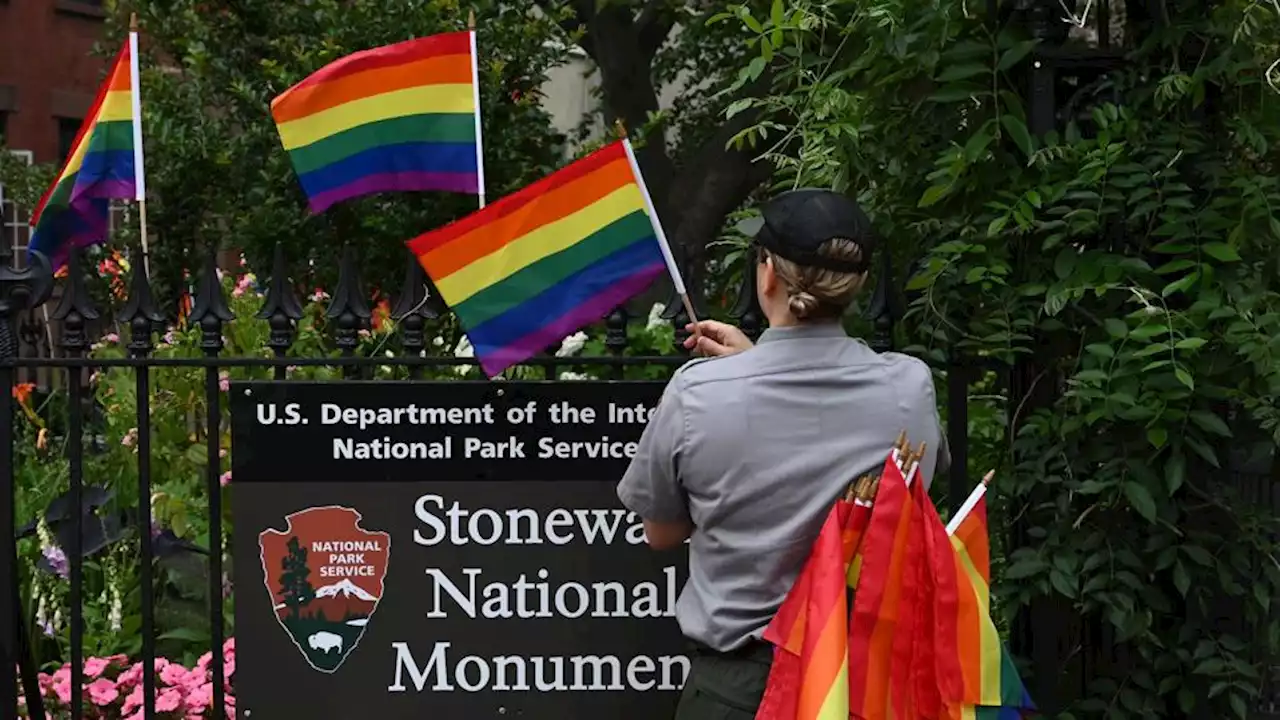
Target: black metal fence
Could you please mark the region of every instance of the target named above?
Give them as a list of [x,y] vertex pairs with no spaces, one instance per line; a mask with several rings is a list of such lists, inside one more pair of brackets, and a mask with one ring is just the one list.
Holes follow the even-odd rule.
[[[212,717],[221,717],[224,701],[222,646],[226,635],[223,613],[222,498],[220,483],[220,371],[232,368],[271,368],[275,379],[287,380],[289,367],[339,366],[345,378],[360,378],[378,366],[404,367],[411,378],[420,377],[425,368],[476,364],[474,359],[431,354],[430,322],[446,312],[415,260],[410,257],[403,286],[391,312],[401,351],[393,357],[358,354],[360,330],[368,328],[372,314],[351,250],[343,251],[339,280],[325,313],[338,356],[308,357],[291,352],[304,308],[290,279],[285,258],[278,247],[258,318],[268,325],[271,356],[224,357],[224,329],[236,319],[229,308],[212,252],[200,277],[187,323],[198,331],[202,357],[155,357],[156,337],[166,325],[138,262],[123,307],[113,321],[129,329],[126,358],[90,357],[93,333],[104,319],[91,300],[79,258],[73,257],[50,320],[57,330],[51,356],[31,357],[19,352],[14,327],[19,315],[44,303],[55,285],[47,261],[35,255],[29,268],[14,271],[6,257],[0,257],[0,388],[14,388],[20,376],[50,381],[58,379],[65,390],[69,522],[65,551],[69,562],[70,716],[81,717],[86,701],[84,690],[84,613],[85,521],[95,506],[85,479],[86,438],[93,435],[90,372],[112,368],[132,369],[135,384],[138,510],[134,520],[140,560],[141,661],[150,668],[156,661],[155,544],[152,531],[152,399],[158,391],[154,368],[197,368],[203,371],[204,416],[199,422],[206,454],[204,483],[209,527],[207,598],[213,692]],[[7,669],[17,666],[30,717],[45,717],[36,673],[41,659],[29,644],[20,588],[15,530],[29,518],[15,518],[15,405],[12,391],[0,392],[0,554],[6,570],[0,584],[0,660]],[[561,368],[595,367],[604,376],[621,379],[628,368],[649,367],[669,372],[687,359],[682,348],[688,318],[678,301],[667,302],[664,318],[672,324],[676,340],[668,355],[628,356],[629,310],[617,307],[604,321],[606,355],[557,357],[551,351],[522,365],[541,370],[546,379],[557,379]],[[879,268],[877,286],[865,311],[873,329],[870,345],[882,351],[891,347],[895,319],[891,259],[886,251]],[[958,461],[951,476],[954,498],[969,487],[963,463],[966,442],[965,385],[951,384],[950,440]],[[753,337],[759,336],[764,320],[755,296],[754,268],[748,266],[729,314]],[[20,688],[12,672],[0,672],[0,718],[12,717]],[[144,718],[155,717],[155,673],[142,674]]]

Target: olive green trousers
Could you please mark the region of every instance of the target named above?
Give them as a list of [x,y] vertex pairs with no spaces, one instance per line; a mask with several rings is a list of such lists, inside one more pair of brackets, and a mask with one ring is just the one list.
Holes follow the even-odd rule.
[[695,648],[690,654],[691,666],[675,715],[675,720],[753,720],[765,689],[773,657],[772,645],[761,643],[733,653],[719,653],[703,648]]

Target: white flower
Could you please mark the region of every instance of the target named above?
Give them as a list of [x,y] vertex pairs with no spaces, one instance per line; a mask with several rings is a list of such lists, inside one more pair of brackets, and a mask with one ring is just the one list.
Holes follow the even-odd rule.
[[432,342],[433,346],[438,347],[443,346],[444,342],[443,337],[437,335],[437,336],[433,338]]
[[585,332],[580,331],[565,338],[564,339],[555,354],[558,357],[568,357],[578,354],[583,348],[587,339]]
[[474,357],[474,350],[468,338],[464,335],[459,341],[453,352],[454,357]]
[[566,381],[579,381],[592,379],[589,374],[565,371],[559,374],[559,380]]
[[646,330],[652,330],[665,324],[666,322],[662,317],[665,307],[664,303],[655,303],[650,310],[646,323]]

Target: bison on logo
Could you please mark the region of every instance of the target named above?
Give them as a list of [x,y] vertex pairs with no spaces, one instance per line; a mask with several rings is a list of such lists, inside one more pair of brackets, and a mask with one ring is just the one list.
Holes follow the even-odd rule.
[[389,561],[390,537],[389,533],[364,530],[359,525],[362,515],[354,509],[336,506],[312,507],[289,515],[285,531],[267,529],[258,535],[265,582],[277,620],[313,668],[326,673],[334,673],[356,647],[382,596]]

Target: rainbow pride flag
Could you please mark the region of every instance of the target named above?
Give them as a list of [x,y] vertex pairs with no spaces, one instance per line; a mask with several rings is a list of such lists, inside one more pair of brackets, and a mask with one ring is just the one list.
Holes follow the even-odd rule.
[[37,204],[32,218],[33,232],[27,250],[40,252],[50,259],[55,269],[61,268],[72,250],[103,242],[107,239],[110,199],[144,199],[145,191],[136,32],[131,32],[127,43],[120,50],[72,144],[72,148],[56,178]]
[[917,586],[911,579],[923,553],[923,524],[908,487],[908,479],[893,461],[885,463],[869,524],[862,539],[863,551],[849,624],[849,708],[851,716],[868,719],[913,717],[910,673],[913,669],[913,632],[916,628]]
[[483,207],[484,183],[478,93],[478,74],[474,31],[462,31],[416,39],[351,54],[325,66],[272,100],[271,109],[277,128],[314,213],[321,213],[333,204],[359,196],[392,191],[448,191],[480,195]]
[[542,351],[647,288],[667,268],[679,286],[678,275],[628,141],[622,140],[611,144],[537,182],[454,223],[406,242],[460,321],[485,372],[492,377]]
[[956,720],[979,720],[1001,718],[1020,718],[1034,712],[1036,708],[1025,688],[1015,666],[990,617],[990,566],[989,535],[984,491],[976,494],[977,498],[975,503],[966,502],[969,511],[954,526],[950,540],[953,548],[956,571],[960,579],[960,604],[957,628],[965,700],[973,703],[951,708],[950,716]]

